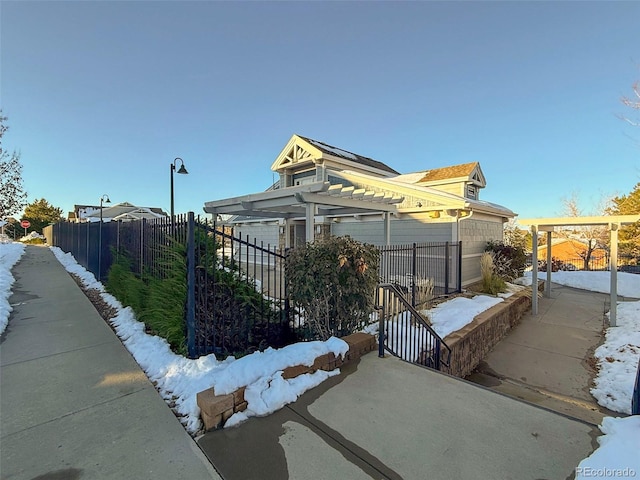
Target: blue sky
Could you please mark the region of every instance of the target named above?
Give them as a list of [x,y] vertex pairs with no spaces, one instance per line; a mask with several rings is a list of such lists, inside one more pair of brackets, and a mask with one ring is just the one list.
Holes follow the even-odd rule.
[[265,190],[273,180],[269,167],[294,132],[385,162],[403,173],[479,160],[488,182],[480,198],[509,207],[523,217],[555,216],[562,212],[562,198],[577,192],[587,214],[604,195],[629,193],[640,179],[640,128],[626,124],[616,116],[631,113],[619,101],[640,77],[640,2],[158,2],[30,2],[4,1],[0,3],[1,50],[0,105],[10,122],[3,146],[20,151],[29,202],[42,197],[68,212],[76,204],[96,204],[105,192],[113,201],[169,209],[169,164],[180,156],[191,174],[175,177],[176,212],[202,211],[203,202]]

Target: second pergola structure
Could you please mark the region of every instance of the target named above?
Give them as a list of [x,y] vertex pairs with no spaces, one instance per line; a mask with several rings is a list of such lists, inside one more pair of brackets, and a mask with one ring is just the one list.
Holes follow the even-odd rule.
[[[519,224],[530,226],[532,235],[532,315],[538,315],[538,298],[537,294],[538,280],[538,232],[547,232],[547,245],[551,246],[551,235],[556,227],[587,226],[605,226],[609,228],[610,236],[610,326],[616,326],[617,312],[617,282],[618,232],[620,226],[636,223],[640,220],[640,215],[623,215],[619,216],[597,216],[518,219]],[[552,249],[547,247],[547,275],[544,294],[548,299],[551,295],[551,277]]]

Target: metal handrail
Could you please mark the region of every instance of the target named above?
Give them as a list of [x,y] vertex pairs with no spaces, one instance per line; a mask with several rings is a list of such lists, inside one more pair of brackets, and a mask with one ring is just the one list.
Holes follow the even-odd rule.
[[632,399],[632,415],[640,415],[640,360],[638,366],[635,384]]
[[[441,366],[450,367],[451,349],[431,326],[421,313],[417,311],[399,288],[391,283],[380,283],[376,292],[376,309],[381,310],[379,333],[379,355],[383,357],[385,349],[394,355],[409,361],[423,365],[427,363],[425,359],[433,359],[435,364],[427,365],[439,370]],[[416,349],[411,347],[407,353],[406,341],[403,345],[405,351],[387,343],[388,336],[385,323],[393,316],[397,316],[406,311],[411,315],[412,325],[425,329],[434,342],[433,348],[435,355],[423,356],[427,352],[422,344]],[[396,301],[402,306],[403,310],[390,313],[387,295],[383,299],[382,305],[380,305],[380,290],[384,290],[391,293]],[[424,338],[413,333],[404,332],[405,337],[412,336],[415,341]],[[397,339],[395,344],[399,345]]]

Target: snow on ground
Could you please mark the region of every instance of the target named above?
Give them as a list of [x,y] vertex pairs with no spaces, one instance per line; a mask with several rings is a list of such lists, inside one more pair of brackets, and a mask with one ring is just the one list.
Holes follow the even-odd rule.
[[640,434],[640,415],[622,418],[605,417],[600,428],[604,435],[597,438],[600,447],[588,457],[580,462],[576,470],[575,480],[589,478],[609,479],[624,478],[633,478],[640,474]]
[[631,414],[631,401],[640,355],[640,301],[618,303],[616,327],[610,327],[606,330],[604,343],[597,348],[594,355],[598,361],[598,374],[594,381],[594,387],[590,391],[600,405],[614,411]]
[[332,338],[324,342],[310,342],[295,344],[276,350],[271,348],[237,359],[230,357],[223,361],[217,360],[213,354],[193,360],[174,354],[164,339],[146,334],[143,323],[137,321],[133,311],[128,307],[124,308],[113,296],[105,292],[103,287],[92,274],[79,265],[72,255],[64,253],[57,247],[50,248],[68,272],[79,276],[86,287],[100,290],[103,299],[119,312],[110,322],[125,346],[129,350],[151,381],[156,382],[158,389],[165,400],[175,402],[175,409],[188,431],[194,434],[201,426],[196,398],[198,392],[214,387],[216,394],[228,394],[243,386],[247,386],[245,398],[249,404],[243,416],[234,415],[232,424],[236,424],[250,416],[268,414],[294,401],[303,393],[333,375],[340,374],[339,370],[328,372],[321,371],[286,380],[281,377],[283,369],[290,366],[302,365],[311,366],[316,357],[330,352],[344,356],[348,350],[348,345],[343,340]]
[[446,302],[442,303],[431,309],[420,312],[426,314],[429,318],[435,331],[443,338],[451,333],[460,329],[472,321],[479,314],[487,310],[493,306],[504,301],[504,298],[482,295],[478,295],[470,299],[463,297],[458,297]]
[[[442,303],[431,309],[420,310],[420,313],[428,319],[436,333],[442,338],[462,328],[469,323],[479,314],[499,303],[503,302],[504,298],[481,295],[477,295],[472,298],[458,297]],[[411,321],[411,314],[406,311],[400,313],[390,320],[385,320],[385,330],[391,333],[387,339],[387,343],[392,350],[398,353],[402,352],[402,357],[408,360],[419,361],[425,347],[433,343],[427,330]],[[379,330],[379,321],[364,327],[363,332],[370,334],[377,335]]]
[[26,245],[18,243],[0,243],[0,334],[3,333],[7,326],[9,316],[12,308],[8,300],[11,294],[11,286],[14,282],[14,278],[11,273],[12,267],[18,262],[24,251]]
[[[551,279],[553,283],[596,292],[605,293],[610,293],[610,272],[606,271],[560,271],[552,273]],[[624,272],[617,272],[617,279],[618,286],[617,291],[618,295],[634,298],[640,298],[640,275]],[[531,279],[532,271],[527,271],[525,275],[524,279],[520,279],[524,285],[531,285]],[[538,272],[538,280],[546,280],[547,272]]]

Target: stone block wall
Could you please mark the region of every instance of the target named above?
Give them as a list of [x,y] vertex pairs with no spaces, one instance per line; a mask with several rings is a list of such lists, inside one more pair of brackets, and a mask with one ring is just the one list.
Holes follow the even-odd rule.
[[[221,427],[234,413],[243,411],[248,407],[244,397],[245,387],[241,387],[233,393],[224,395],[216,395],[214,388],[210,388],[197,394],[197,403],[200,409],[200,413],[206,432]],[[313,373],[319,370],[331,371],[347,362],[355,360],[367,353],[377,349],[377,344],[375,336],[363,333],[356,333],[342,338],[349,345],[349,349],[344,358],[335,356],[332,352],[323,355],[316,358],[312,366],[300,365],[288,367],[283,371],[283,379],[289,379],[308,373]]]
[[463,378],[472,373],[478,365],[500,340],[515,326],[519,323],[522,317],[531,307],[531,297],[524,291],[516,294],[476,316],[473,321],[461,329],[447,336],[443,341],[452,349],[450,367],[446,372],[452,375]]

